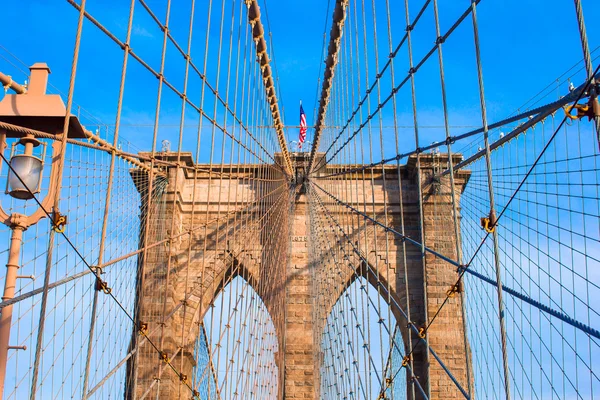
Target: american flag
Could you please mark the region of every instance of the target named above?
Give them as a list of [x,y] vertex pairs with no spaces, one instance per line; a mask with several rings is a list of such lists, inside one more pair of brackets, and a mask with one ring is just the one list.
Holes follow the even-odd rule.
[[302,145],[306,138],[307,127],[306,118],[302,105],[300,103],[300,123],[299,144],[300,149]]

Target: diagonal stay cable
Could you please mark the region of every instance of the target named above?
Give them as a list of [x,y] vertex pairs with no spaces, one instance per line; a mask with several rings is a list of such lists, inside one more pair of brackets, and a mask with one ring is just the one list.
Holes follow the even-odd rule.
[[[600,339],[600,331],[593,328],[576,320],[564,313],[553,309],[515,290],[503,285],[503,291],[508,293],[547,313],[552,315],[594,337]],[[338,203],[364,218],[388,232],[393,234],[409,244],[416,246],[421,247],[421,243],[376,220],[337,198],[322,188],[312,180],[311,182],[314,186]],[[460,273],[459,278],[453,287],[456,287],[465,272],[473,273],[468,268],[473,260],[472,258],[468,264],[464,265],[425,246],[424,250],[456,267],[458,272]],[[425,329],[429,327],[449,298],[447,295],[444,302],[437,311],[430,322]],[[483,239],[477,251],[482,247],[489,232]],[[488,279],[484,279],[479,274],[473,275],[489,283]],[[504,213],[505,209],[498,215],[500,216]]]
[[[315,191],[313,195],[316,198],[330,220],[338,229],[352,248],[352,250],[358,257],[362,261],[364,265],[372,274],[376,274],[373,270],[367,258],[357,247],[351,240],[348,235],[323,204],[318,194]],[[408,319],[408,315],[395,298],[391,296],[387,296],[390,300],[390,306],[398,310],[407,323],[407,328],[411,329],[416,335],[417,343],[425,343],[424,336],[413,322]],[[432,347],[428,346],[428,352],[432,354],[437,361],[440,367],[445,371],[447,375],[452,381],[456,387],[463,395],[466,399],[470,399],[470,397],[449,369],[437,354]],[[384,291],[386,295],[390,295],[390,288],[385,284],[379,280],[373,284]],[[417,381],[415,381],[420,391],[424,390]],[[410,366],[408,363],[405,367],[411,371]],[[410,356],[413,352],[409,352],[405,358]],[[423,396],[427,398],[426,394],[422,392]],[[345,257],[349,262],[349,257]]]
[[[444,43],[451,35],[472,12],[472,7],[470,6],[454,23],[446,32],[443,36],[438,37],[434,45],[428,53],[420,60],[418,64],[408,71],[406,76],[396,87],[392,88],[391,92],[382,102],[378,104],[374,111],[370,114],[335,152],[332,156],[328,158],[324,157],[319,165],[313,168],[313,171],[316,171],[324,165],[330,162],[370,121],[374,117],[380,112],[383,108],[399,91],[410,79],[437,50],[438,43]],[[333,141],[324,154],[328,154],[331,150],[353,118],[359,111],[374,86],[367,90],[365,96],[358,105],[351,117]],[[376,75],[375,85],[382,76],[384,69]],[[408,31],[413,29],[416,22],[406,28]],[[390,61],[399,49],[398,47],[390,56]],[[475,3],[477,4],[482,0],[476,0]],[[387,68],[387,62],[383,69]],[[406,35],[401,42],[405,41]]]
[[[394,50],[388,55],[388,60],[376,76],[372,84],[366,91],[364,95],[342,128],[325,153],[326,155],[338,140],[357,114],[359,114],[359,110],[368,98],[370,94],[378,84],[384,73],[390,66],[393,60],[402,46],[407,41],[409,32],[414,29],[419,20],[431,2],[431,0],[426,0],[422,7],[410,26],[406,26],[404,36]],[[316,170],[324,164],[320,163],[316,169]]]
[[[508,134],[490,145],[490,150],[495,150],[536,124],[552,113],[575,100],[579,94],[585,93],[584,87],[585,83],[583,84],[570,93],[558,100],[536,108],[515,115],[489,125],[488,128],[493,129],[533,116],[535,117],[518,127]],[[325,175],[319,176],[320,179],[350,174],[358,172],[404,159],[404,158],[415,155],[447,145],[456,143],[461,140],[474,136],[483,132],[483,127],[478,128],[462,134],[450,137],[444,140],[438,141],[426,146],[420,147],[404,153],[400,153],[396,155],[371,164],[358,166],[341,170],[337,172]],[[481,157],[484,151],[480,151],[467,159],[455,165],[453,169],[459,169]],[[441,177],[449,174],[449,168],[436,175]],[[600,79],[599,74],[595,74],[596,79]]]
[[[28,186],[2,153],[0,153],[0,157],[7,165],[11,173],[13,173],[27,190],[37,204],[51,222],[53,229],[59,227],[54,221],[52,214],[43,206],[41,202],[28,187]],[[114,300],[117,305],[133,323],[141,334],[144,335],[152,347],[162,356],[164,354],[151,339],[147,337],[141,326],[138,327],[133,317],[126,309],[123,305],[114,295],[111,291],[104,291],[108,296]],[[97,271],[89,264],[85,258],[66,234],[59,229],[55,230],[62,235],[64,239],[94,276],[97,280],[101,280],[101,279]],[[182,376],[168,358],[162,358],[169,366],[177,376]],[[193,394],[193,398],[200,398],[194,394],[194,391],[187,381],[183,382],[190,390]]]
[[[464,274],[468,271],[472,273],[469,269],[475,258],[483,247],[486,240],[494,229],[498,226],[498,222],[509,208],[512,202],[531,174],[555,138],[562,127],[566,123],[567,117],[566,114],[548,141],[535,160],[531,165],[529,169],[501,211],[496,219],[491,225],[490,229],[486,233],[481,242],[471,257],[468,263],[459,267],[459,276],[455,285],[458,285]],[[600,339],[600,332],[590,327],[588,327],[574,320],[570,321],[562,320],[582,330],[588,334]],[[594,76],[600,71],[600,64],[593,74],[587,81],[584,88],[579,95],[573,104],[575,105],[579,102],[591,84]],[[431,320],[425,328],[425,333],[432,324],[450,298],[448,294],[434,315]]]

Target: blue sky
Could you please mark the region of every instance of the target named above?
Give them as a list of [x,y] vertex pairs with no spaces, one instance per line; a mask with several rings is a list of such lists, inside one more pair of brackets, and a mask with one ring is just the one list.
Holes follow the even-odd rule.
[[[582,54],[572,1],[497,1],[483,0],[478,7],[486,97],[490,123],[513,112],[581,59]],[[310,126],[314,123],[317,93],[321,92],[317,82],[322,64],[323,32],[328,33],[333,2],[309,0],[301,4],[284,1],[261,3],[264,23],[272,32],[270,50],[278,74],[279,96],[285,111],[284,122],[288,125],[298,125],[298,103],[302,99]],[[28,65],[38,61],[46,61],[52,68],[51,83],[63,93],[67,92],[77,17],[77,11],[66,2],[9,0],[5,2],[4,22],[1,29],[0,69],[22,81],[25,77],[11,63],[23,68],[5,49]],[[122,56],[121,50],[94,26],[86,21],[75,93],[78,104],[105,124],[114,124],[115,107]],[[445,66],[452,125],[479,125],[480,120],[471,23],[466,20],[444,45]],[[134,62],[130,62],[123,114],[124,124],[152,124],[156,93],[156,79]],[[441,121],[437,57],[432,57],[416,75],[420,125],[439,125]],[[158,67],[162,36],[157,26],[138,3],[134,20],[132,46],[149,64]],[[87,10],[118,37],[124,38],[127,23],[128,1],[88,1]],[[435,41],[431,6],[413,32],[414,60],[419,60]],[[177,1],[171,9],[171,33],[182,45],[186,42],[189,2]],[[600,45],[600,27],[590,22],[600,19],[600,12],[592,0],[583,0],[591,50]],[[444,1],[440,2],[441,28],[443,33],[470,2]],[[166,74],[178,87],[182,85],[182,58],[173,54],[174,48],[168,47]],[[162,124],[177,124],[180,106],[178,97],[164,94]],[[394,44],[399,41],[405,27],[402,3],[392,4],[392,31]],[[124,128],[121,136],[146,150],[150,128]],[[411,124],[409,85],[399,92],[401,123]],[[205,35],[201,29],[195,32],[191,55],[200,63]],[[378,22],[380,58],[388,54],[385,22],[381,17]],[[567,85],[564,79],[546,92],[551,95],[542,101],[555,99],[558,91],[565,94]],[[407,70],[405,53],[397,56],[396,77],[402,77]],[[165,2],[156,0],[148,2],[159,18],[164,20]],[[422,144],[428,144],[440,136],[442,132],[424,129]],[[412,1],[410,9],[413,17],[423,1]],[[202,20],[204,3],[197,6],[198,21]],[[297,139],[297,130],[288,130],[289,141]],[[392,121],[389,110],[383,114],[384,121]],[[209,68],[209,80],[213,83],[215,71]],[[382,12],[385,2],[377,0],[376,4]],[[581,73],[572,78],[579,83],[583,77]],[[197,86],[190,82],[190,93]],[[376,74],[371,64],[371,79]]]
[[[567,93],[569,76],[577,86],[585,78],[580,69],[582,55],[573,2],[556,0],[502,1],[482,0],[478,8],[483,68],[489,121],[494,122],[512,114],[534,96],[538,106]],[[329,31],[333,1],[269,1],[267,5],[261,0],[263,22],[272,33],[269,49],[278,77],[279,98],[284,110],[284,122],[288,125],[298,125],[298,103],[302,99],[310,126],[314,123],[316,103],[321,88],[316,84],[323,65],[323,33]],[[65,1],[4,0],[3,5],[3,22],[0,29],[0,70],[22,83],[26,77],[20,70],[37,61],[47,62],[52,70],[50,91],[67,93],[77,18],[77,11]],[[92,130],[94,124],[114,124],[122,54],[121,49],[90,23],[85,22],[74,100],[82,109],[84,123]],[[450,119],[454,135],[481,125],[471,22],[466,20],[444,45]],[[130,60],[123,110],[122,143],[129,151],[150,150],[157,81],[135,61]],[[419,122],[423,126],[421,146],[443,138],[437,57],[432,57],[416,75]],[[160,62],[161,32],[143,9],[137,4],[131,47],[155,69]],[[118,37],[124,38],[127,22],[128,0],[88,0],[88,11]],[[167,137],[175,148],[181,104],[178,97],[165,89],[158,142]],[[428,10],[413,33],[414,59],[419,60],[431,47],[435,39],[432,11]],[[600,10],[594,0],[583,0],[590,46],[595,58],[600,54],[600,25]],[[171,33],[180,44],[186,42],[189,1],[177,0],[171,11]],[[443,33],[469,5],[469,1],[440,0]],[[179,88],[182,84],[182,57],[173,55],[174,49],[171,45],[167,51],[166,76]],[[410,88],[407,84],[398,95],[399,123],[404,126],[412,125]],[[402,1],[392,4],[393,44],[400,40],[405,26]],[[200,26],[193,39],[192,56],[201,65],[204,39],[202,15],[206,6],[203,2],[198,7]],[[384,60],[388,53],[385,20],[378,19],[380,58]],[[396,77],[402,78],[408,69],[405,49],[397,56]],[[401,129],[403,150],[415,149],[411,127]],[[194,127],[185,131],[183,150],[194,151]],[[147,0],[160,19],[164,19],[165,1]],[[385,156],[395,153],[390,130],[384,130]],[[199,83],[198,79],[190,83],[190,94],[197,102]],[[215,63],[208,66],[208,81],[216,82]],[[186,111],[186,124],[195,125],[198,119],[194,113]],[[388,108],[383,110],[383,125],[390,125],[392,116]],[[480,142],[467,147],[465,142],[457,148],[461,151],[474,152]],[[135,217],[137,203],[131,201],[125,208]],[[424,3],[411,0],[411,16]],[[289,141],[297,139],[297,129],[287,131]],[[528,244],[516,245],[523,251],[531,250]],[[370,65],[370,81],[375,75],[374,65]],[[583,125],[582,137],[586,137],[589,125]],[[569,143],[566,138],[559,142],[565,149]],[[475,214],[472,224],[480,234]],[[379,159],[379,149],[375,148],[374,162]],[[385,2],[376,0],[380,12]],[[122,173],[127,178],[127,166],[122,165]],[[90,252],[95,254],[95,246],[89,242]],[[208,160],[208,153],[202,153],[202,161]],[[274,152],[277,148],[271,142],[269,149]],[[578,67],[563,76],[574,64]],[[216,33],[211,33],[211,40],[217,40]],[[39,275],[43,269],[30,271]],[[478,197],[468,192],[466,196]],[[134,232],[135,226],[126,230]]]

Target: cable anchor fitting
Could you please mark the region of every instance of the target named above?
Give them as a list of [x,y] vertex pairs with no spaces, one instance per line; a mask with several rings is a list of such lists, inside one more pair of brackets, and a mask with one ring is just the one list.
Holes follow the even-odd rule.
[[148,330],[148,323],[139,321],[139,334],[144,336],[147,334]]
[[101,291],[106,294],[110,294],[112,290],[112,289],[108,287],[108,285],[106,281],[102,281],[98,276],[96,279],[95,288],[97,291]]
[[169,363],[169,359],[166,352],[159,351],[159,358],[166,363]]
[[408,363],[409,365],[410,360],[410,356],[408,355],[407,355],[403,358],[402,363],[402,367],[407,367]]
[[460,293],[461,291],[461,287],[459,283],[458,282],[451,287],[451,288],[446,291],[446,296],[450,298],[452,298],[454,297],[456,293]]
[[[597,97],[591,96],[587,104],[579,104],[562,106],[566,116],[567,117],[572,120],[578,120],[587,117],[589,122],[595,117],[600,115],[600,105],[598,101]],[[576,111],[576,115],[571,114],[574,108]]]
[[59,233],[64,233],[64,232],[66,228],[67,220],[67,216],[60,213],[59,211],[55,210],[52,215],[52,228],[54,232]]
[[495,213],[491,212],[490,212],[489,216],[481,218],[481,225],[484,230],[488,233],[492,233],[495,231],[496,227],[496,220]]

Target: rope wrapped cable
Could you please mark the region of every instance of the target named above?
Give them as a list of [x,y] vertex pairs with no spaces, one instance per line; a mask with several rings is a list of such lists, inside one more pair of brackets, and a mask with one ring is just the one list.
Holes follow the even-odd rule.
[[[506,292],[558,318],[593,336],[599,335],[598,331],[578,321],[559,311],[554,310],[549,307],[543,305],[539,302],[519,293],[513,289],[507,288]],[[401,234],[391,227],[386,226],[333,196],[322,188],[314,182],[311,184],[338,203],[343,205],[350,210],[360,215],[372,223],[381,227],[385,230],[399,237],[403,240],[415,246],[421,247],[421,243]],[[453,286],[457,286],[464,273],[469,271],[470,264],[476,255],[473,255],[470,263],[463,265],[425,246],[425,251],[430,253],[456,267],[459,274],[458,282]],[[445,300],[438,309],[430,321],[427,328],[434,322],[436,317],[446,303],[448,299],[452,297],[452,293],[447,293]],[[483,277],[484,276],[475,272],[473,275],[489,283],[491,279]],[[497,225],[507,206],[506,206],[499,215],[496,221]],[[486,236],[490,234],[492,232],[488,232]]]
[[270,59],[267,50],[267,44],[264,38],[264,29],[260,17],[260,9],[256,0],[252,0],[248,5],[248,17],[249,23],[252,27],[253,38],[256,45],[256,52],[262,73],[263,81],[265,87],[265,91],[270,107],[273,119],[273,124],[276,130],[277,136],[284,160],[284,167],[287,174],[291,175],[293,170],[291,161],[283,129],[284,125],[282,121],[277,100],[276,88],[274,82],[270,65]]
[[[97,281],[102,282],[98,270],[87,262],[85,258],[66,234],[63,229],[62,231],[56,231],[61,235],[62,235],[71,248],[81,260],[90,272],[95,276]],[[0,153],[0,157],[14,175],[29,192],[36,203],[51,221],[53,220],[51,213],[45,209],[39,199],[34,195],[18,173],[4,156]],[[126,309],[120,301],[116,298],[114,293],[110,290],[104,290],[105,294],[109,296],[125,314],[131,321],[135,323],[135,319]],[[47,282],[42,289],[42,293],[47,295],[49,288],[49,282]],[[158,351],[158,347],[153,342],[148,339],[148,341],[153,348]],[[167,363],[175,372],[176,370],[171,364],[168,360]],[[41,359],[38,355],[36,358]],[[32,386],[37,388],[37,385]],[[35,384],[35,378],[33,383]]]
[[328,54],[325,63],[326,64],[323,78],[323,82],[321,92],[321,97],[319,101],[319,109],[317,119],[314,130],[313,144],[310,154],[307,170],[309,174],[312,170],[315,156],[318,149],[321,138],[321,134],[327,113],[332,84],[338,60],[338,54],[341,48],[340,43],[343,33],[346,17],[346,10],[349,0],[336,0],[333,16],[333,20],[330,35],[330,40],[328,50]]
[[[415,67],[411,68],[403,80],[391,90],[390,94],[383,101],[378,103],[374,111],[367,116],[367,117],[350,136],[334,153],[330,158],[325,157],[322,163],[316,169],[330,162],[370,121],[373,117],[379,113],[383,108],[392,98],[410,79],[413,74],[416,74],[420,68],[434,53],[437,48],[438,42],[444,42],[464,21],[471,13],[472,9],[470,5],[466,10],[454,23],[429,51],[417,64]],[[364,103],[366,102],[374,87],[384,75],[382,71],[376,75],[376,78],[372,86],[366,90],[365,94],[352,113],[350,118],[338,133],[325,152],[326,156],[331,151],[334,145],[340,138],[345,130],[357,114],[363,115],[360,111]],[[407,25],[407,33],[413,30],[416,23],[431,1],[427,0],[424,4],[416,18],[411,25]],[[402,45],[407,41],[408,35],[405,35],[395,50],[389,57],[394,58]],[[383,70],[388,69],[389,62],[384,65]],[[478,4],[481,0],[474,1]]]
[[[332,223],[341,231],[344,237],[352,247],[353,251],[362,261],[373,274],[375,274],[370,266],[368,261],[365,257],[351,242],[347,234],[343,229],[333,218],[321,200],[317,196],[317,200],[319,204]],[[408,325],[408,328],[416,333],[420,343],[426,343],[424,332],[421,333],[408,318],[406,313],[394,298],[390,297],[391,300],[390,305],[398,310],[406,320]],[[431,347],[427,346],[427,351],[432,354],[462,394],[466,399],[470,398],[467,392],[462,387],[458,381]],[[380,280],[377,280],[375,284],[379,290],[379,287],[389,294],[389,288],[384,285]],[[424,390],[417,381],[417,385],[422,394],[426,399],[428,397]],[[410,357],[412,352],[406,356]],[[395,378],[395,375],[392,380]]]
[[[84,16],[104,33],[121,48],[126,51],[143,67],[161,82],[161,88],[163,84],[184,101],[198,113],[201,117],[205,119],[214,127],[225,134],[230,138],[249,152],[256,155],[256,152],[251,149],[247,143],[244,143],[225,127],[218,124],[215,118],[210,116],[203,108],[196,104],[179,90],[162,74],[154,69],[130,47],[129,48],[97,20],[86,11],[84,11]],[[275,161],[273,153],[266,150],[265,145],[252,134],[246,125],[241,122],[237,116],[235,121],[241,125],[245,134],[250,137],[266,157],[272,161]],[[203,87],[209,87],[218,98],[220,103],[223,104],[224,100],[218,96],[218,92],[208,84],[205,74],[200,74],[198,70],[194,69],[199,75],[203,83]],[[73,0],[65,0],[76,9],[80,10],[81,6]],[[155,152],[157,130],[155,129],[153,137],[153,147]],[[268,162],[258,155],[259,160],[264,163]],[[168,32],[164,25],[161,25],[161,30]],[[166,49],[166,43],[163,43],[163,49]],[[169,38],[168,33],[165,37]]]
[[[67,139],[67,143],[107,152],[107,153],[111,154],[113,153],[124,160],[141,169],[148,171],[149,170],[149,166],[139,161],[140,156],[132,155],[122,151],[98,136],[89,131],[83,130],[84,133],[88,139],[96,145],[73,139]],[[0,128],[10,131],[20,133],[25,135],[29,134],[39,138],[54,140],[62,140],[60,135],[56,135],[41,131],[23,127],[16,125],[0,121]]]
[[[574,90],[558,100],[525,112],[520,113],[489,125],[488,130],[495,129],[520,120],[533,116],[509,133],[490,144],[490,150],[496,150],[536,125],[555,112],[561,109],[566,105],[573,103],[581,93],[585,93],[584,88],[587,84],[584,82]],[[425,146],[378,161],[370,164],[352,168],[344,168],[337,172],[323,175],[321,178],[328,178],[360,172],[374,167],[396,162],[411,156],[440,148],[440,147],[454,144],[463,140],[477,135],[483,133],[483,128],[479,128],[456,136],[452,136],[441,141],[435,142],[430,145]],[[485,155],[485,150],[481,150],[466,159],[452,166],[454,170],[460,169],[476,161]],[[436,177],[442,177],[450,174],[449,168],[440,172]],[[595,80],[600,79],[600,73],[595,73]]]
[[584,62],[587,78],[591,80],[591,97],[592,115],[595,123],[595,127],[597,134],[597,139],[599,148],[600,150],[600,106],[598,98],[600,89],[600,87],[593,71],[592,60],[589,47],[581,0],[574,0],[576,11],[576,16],[579,30]]
[[6,92],[10,89],[14,91],[14,92],[18,94],[22,94],[26,93],[27,90],[25,86],[23,85],[18,84],[17,82],[13,81],[12,77],[8,75],[6,75],[0,72],[0,83],[4,88]]
[[[471,265],[482,248],[488,236],[496,231],[494,227],[498,225],[499,221],[504,215],[519,192],[549,147],[560,130],[567,120],[566,114],[559,125],[555,130],[522,179],[495,220],[491,230],[486,232],[480,243],[467,264],[463,266],[459,266],[459,276],[456,284],[458,284]],[[526,296],[518,294],[515,290],[510,289],[509,293],[521,299],[541,310],[546,312],[577,328],[590,335],[597,337],[598,331],[572,318],[561,312],[556,311]],[[574,103],[577,104],[593,80],[593,78],[600,70],[599,65],[591,78],[587,80],[583,90],[578,96]],[[429,323],[430,326],[442,309],[448,302],[450,297],[448,294]],[[503,286],[497,280],[494,285],[500,290],[504,290]],[[482,277],[480,274],[474,273],[473,275],[479,278],[485,278],[483,280],[489,283],[489,278]]]

